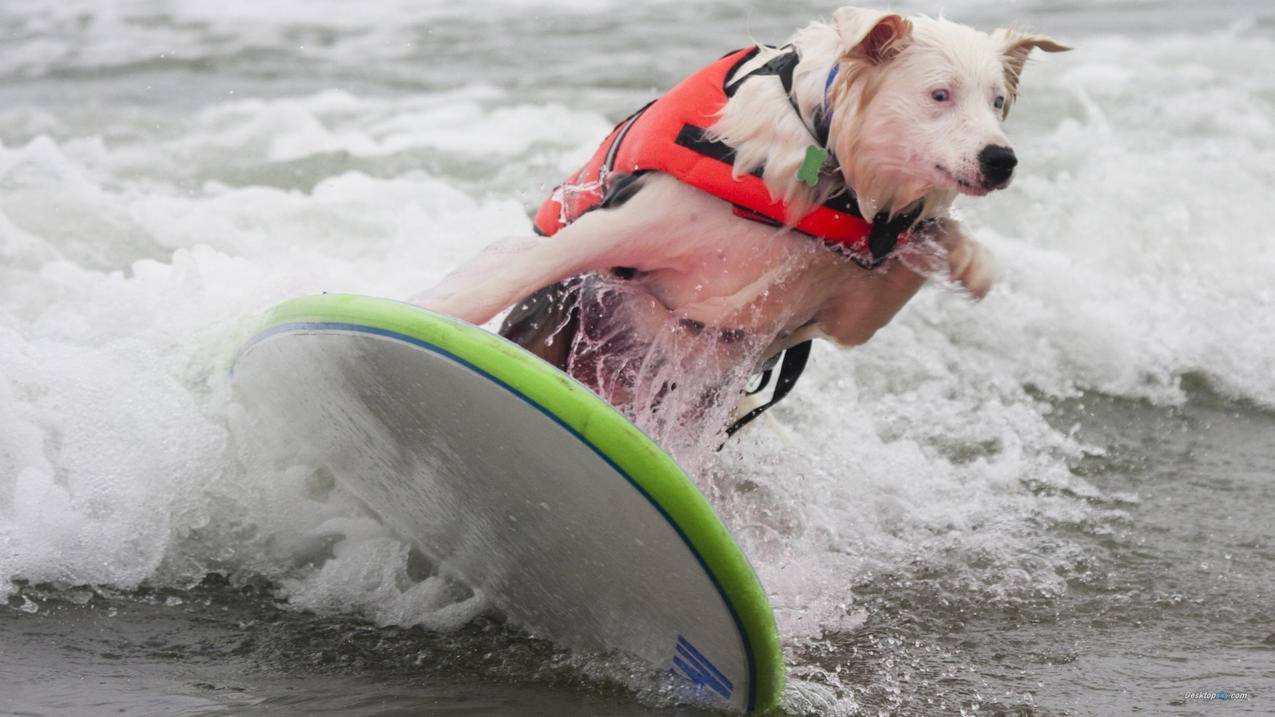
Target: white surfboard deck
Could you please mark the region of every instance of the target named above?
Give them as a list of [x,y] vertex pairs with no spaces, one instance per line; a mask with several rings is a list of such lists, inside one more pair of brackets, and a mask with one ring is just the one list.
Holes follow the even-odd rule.
[[605,402],[560,371],[513,344],[469,324],[402,303],[353,295],[323,295],[289,301],[270,312],[259,333],[242,347],[233,369],[233,393],[254,420],[288,432],[387,524],[447,570],[480,591],[522,629],[570,649],[633,656],[684,677],[709,702],[737,711],[765,710],[777,705],[783,682],[783,662],[772,611],[750,565],[708,503],[672,459]]

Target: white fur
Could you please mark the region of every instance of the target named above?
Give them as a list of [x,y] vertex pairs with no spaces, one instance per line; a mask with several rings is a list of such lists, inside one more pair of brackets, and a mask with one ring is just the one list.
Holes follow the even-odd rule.
[[[794,73],[794,95],[804,117],[792,113],[777,77],[759,76],[745,80],[710,130],[715,136],[736,149],[735,176],[741,176],[764,165],[763,178],[775,199],[783,199],[794,210],[806,209],[841,187],[838,178],[851,187],[867,217],[884,210],[893,215],[923,200],[925,217],[945,215],[957,193],[987,194],[977,156],[987,145],[1010,145],[1000,125],[1013,99],[1022,65],[1014,58],[1035,46],[1055,52],[1066,48],[1050,39],[1000,30],[990,35],[947,20],[924,17],[902,18],[892,13],[844,7],[835,14],[833,23],[813,23],[789,39],[802,58]],[[831,94],[833,117],[830,143],[841,165],[842,177],[826,178],[812,190],[795,178],[812,138],[808,129],[825,100],[825,80],[834,64],[842,67]],[[882,22],[896,22],[895,55],[881,64],[856,55],[856,48]],[[931,99],[935,90],[946,90],[952,98],[944,104]],[[764,62],[779,51],[767,49],[757,63]],[[1003,110],[993,106],[997,96],[1004,100]]]
[[[957,193],[985,194],[977,156],[988,144],[1009,145],[999,124],[1017,89],[1017,79],[1030,48],[1065,49],[1046,37],[1000,31],[990,35],[944,20],[843,7],[830,23],[814,23],[791,38],[803,58],[794,73],[794,94],[804,117],[797,117],[774,76],[749,78],[725,107],[711,131],[736,150],[736,175],[764,166],[764,181],[774,197],[788,202],[790,218],[847,184],[854,190],[867,217],[881,210],[899,212],[921,200],[932,222],[927,239],[945,249],[947,275],[979,298],[991,287],[991,258],[945,214]],[[736,218],[729,204],[663,175],[645,177],[641,191],[617,208],[589,212],[550,239],[523,239],[500,243],[415,300],[425,306],[481,324],[531,292],[570,276],[622,266],[639,270],[638,279],[662,306],[639,331],[657,332],[670,315],[773,337],[772,351],[818,335],[849,346],[861,343],[892,318],[926,279],[917,271],[894,258],[876,271],[865,271],[805,237]],[[795,178],[812,138],[807,128],[824,98],[824,81],[835,62],[842,67],[830,98],[834,108],[830,144],[842,167],[811,190]],[[947,89],[951,102],[935,102],[934,90]],[[1003,111],[992,106],[998,95],[1007,98]]]

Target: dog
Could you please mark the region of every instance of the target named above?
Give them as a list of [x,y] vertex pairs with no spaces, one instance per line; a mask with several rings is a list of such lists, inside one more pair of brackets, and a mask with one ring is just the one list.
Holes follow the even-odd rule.
[[[655,439],[691,451],[714,439],[750,406],[736,407],[751,377],[774,363],[778,354],[820,337],[844,346],[860,346],[891,320],[932,274],[940,273],[980,300],[993,285],[992,257],[948,213],[958,195],[982,196],[1010,185],[1017,159],[1001,125],[1017,98],[1022,70],[1032,50],[1058,52],[1071,49],[1050,37],[1002,29],[986,34],[948,20],[848,7],[799,31],[782,47],[759,46],[724,58],[616,128],[595,157],[594,173],[579,172],[557,189],[536,218],[541,237],[499,241],[413,300],[419,305],[481,325],[514,305],[500,332],[573,375],[633,418]],[[639,123],[660,125],[634,140]],[[616,160],[637,142],[637,158]],[[677,94],[674,122],[666,107]],[[828,235],[844,230],[849,238],[833,241]]]

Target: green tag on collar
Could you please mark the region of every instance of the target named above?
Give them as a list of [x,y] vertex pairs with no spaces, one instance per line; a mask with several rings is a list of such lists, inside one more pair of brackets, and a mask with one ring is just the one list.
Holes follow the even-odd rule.
[[828,151],[822,147],[812,144],[807,147],[805,157],[797,173],[797,179],[812,188],[817,185],[820,172],[828,156]]

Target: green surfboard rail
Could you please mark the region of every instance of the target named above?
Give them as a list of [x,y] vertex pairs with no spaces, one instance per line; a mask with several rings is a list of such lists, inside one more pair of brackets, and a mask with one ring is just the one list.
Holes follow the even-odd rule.
[[267,312],[256,336],[243,347],[294,324],[344,324],[391,332],[435,346],[476,367],[526,397],[582,437],[630,478],[678,529],[717,584],[744,635],[753,669],[750,702],[757,713],[777,708],[784,683],[783,656],[772,609],[751,565],[713,508],[676,463],[644,433],[592,391],[549,364],[507,340],[468,323],[398,301],[360,295],[326,294],[290,299]]

